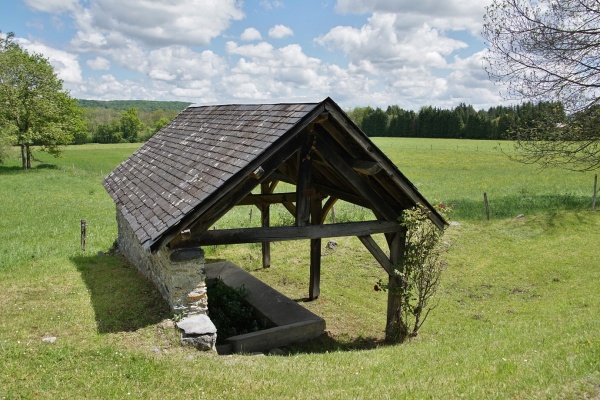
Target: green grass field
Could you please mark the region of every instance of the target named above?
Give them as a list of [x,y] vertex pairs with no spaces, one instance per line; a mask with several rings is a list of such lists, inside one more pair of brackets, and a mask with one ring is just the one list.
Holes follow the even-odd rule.
[[[116,237],[115,206],[99,181],[138,146],[134,145],[90,145],[69,147],[58,160],[42,153],[35,169],[22,173],[15,157],[0,167],[0,398],[140,398],[347,399],[496,398],[571,399],[600,398],[600,270],[597,259],[600,212],[590,210],[594,174],[547,170],[512,162],[495,149],[498,143],[477,141],[375,138],[376,143],[428,199],[453,205],[452,219],[461,224],[447,229],[449,267],[443,278],[439,304],[414,340],[400,346],[383,345],[386,296],[372,287],[384,273],[356,238],[339,238],[337,249],[323,249],[321,296],[317,301],[300,303],[327,319],[328,335],[312,343],[286,349],[286,356],[220,356],[178,346],[178,335],[166,319],[173,317],[153,287],[119,256],[104,255]],[[274,243],[271,269],[260,269],[260,245],[219,246],[205,249],[209,259],[229,259],[292,298],[304,299],[308,292],[308,242]],[[233,219],[245,225],[256,224],[257,213],[251,222],[249,208],[238,208],[218,224],[229,225]],[[335,207],[338,218],[362,217],[363,209],[341,205]],[[87,251],[80,250],[80,222],[87,219]],[[483,205],[483,191],[489,196],[491,219],[487,222]],[[275,214],[284,224],[286,215]],[[42,339],[56,337],[54,344]]]

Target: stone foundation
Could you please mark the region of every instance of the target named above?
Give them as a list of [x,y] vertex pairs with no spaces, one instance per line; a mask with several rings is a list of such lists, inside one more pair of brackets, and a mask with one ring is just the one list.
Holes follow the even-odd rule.
[[[172,251],[163,247],[154,253],[144,249],[121,212],[117,209],[118,238],[117,242],[120,252],[143,274],[154,283],[175,314],[179,314],[183,318],[180,323],[184,322],[188,318],[200,315],[207,315],[208,300],[207,296],[204,253],[201,248],[185,249]],[[202,336],[203,349],[209,348],[214,349],[216,341],[216,330],[208,318],[206,317],[209,323],[204,324],[208,327],[206,335],[195,331],[194,336]]]

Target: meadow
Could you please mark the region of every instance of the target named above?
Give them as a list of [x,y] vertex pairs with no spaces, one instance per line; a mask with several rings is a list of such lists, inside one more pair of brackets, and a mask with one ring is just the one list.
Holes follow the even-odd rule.
[[[383,343],[386,295],[372,289],[384,272],[356,238],[336,238],[337,248],[323,248],[321,295],[317,301],[300,303],[327,320],[327,335],[311,343],[285,348],[283,356],[219,355],[181,347],[168,308],[153,287],[119,256],[108,253],[117,235],[114,204],[100,183],[103,176],[134,151],[137,145],[89,145],[68,147],[59,159],[41,153],[33,171],[20,171],[17,153],[0,168],[0,399],[39,398],[188,398],[383,399],[494,398],[563,399],[600,398],[600,270],[597,259],[600,212],[591,210],[594,173],[577,173],[514,163],[497,149],[499,143],[480,141],[377,138],[373,140],[429,200],[452,206],[451,220],[459,223],[446,231],[448,269],[444,273],[438,304],[416,338],[400,346]],[[303,300],[308,294],[308,241],[273,243],[271,269],[260,268],[260,245],[217,246],[205,249],[209,259],[229,259],[293,299]],[[248,207],[237,207],[218,224],[257,224]],[[358,207],[341,204],[335,206],[337,219],[361,218],[366,212]],[[80,249],[80,220],[87,220],[87,250]],[[490,221],[486,218],[482,193],[489,195]],[[283,211],[274,215],[284,224],[287,218]],[[510,143],[501,144],[510,153]]]

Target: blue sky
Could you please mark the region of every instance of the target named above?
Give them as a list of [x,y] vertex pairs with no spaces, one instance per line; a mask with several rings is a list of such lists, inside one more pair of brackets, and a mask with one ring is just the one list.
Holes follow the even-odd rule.
[[483,68],[484,44],[480,35],[487,0],[293,0],[23,0],[13,0],[3,7],[0,16],[0,31],[15,33],[17,43],[29,51],[40,53],[47,57],[74,98],[108,100],[121,99],[176,100],[205,104],[319,101],[329,96],[345,108],[369,105],[383,107],[394,104],[407,109],[416,109],[427,105],[449,108],[464,102],[481,109],[502,103],[498,88],[490,83]]

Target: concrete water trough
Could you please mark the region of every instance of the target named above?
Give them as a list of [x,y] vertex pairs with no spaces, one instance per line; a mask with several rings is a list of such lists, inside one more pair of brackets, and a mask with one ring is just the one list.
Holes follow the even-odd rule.
[[225,340],[231,347],[231,352],[238,353],[249,353],[265,351],[294,343],[306,341],[320,336],[325,330],[325,320],[301,306],[291,299],[287,297],[229,261],[205,264],[207,280],[220,278],[228,286],[234,288],[245,287],[249,293],[247,300],[249,304],[255,308],[257,312],[271,322],[275,327],[255,332],[230,337]]

